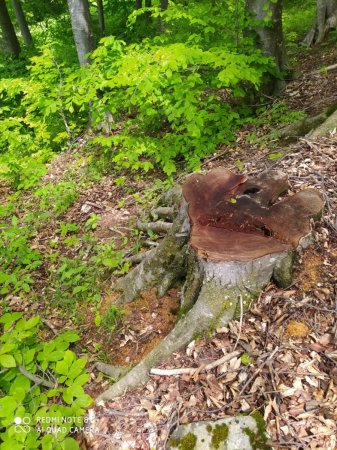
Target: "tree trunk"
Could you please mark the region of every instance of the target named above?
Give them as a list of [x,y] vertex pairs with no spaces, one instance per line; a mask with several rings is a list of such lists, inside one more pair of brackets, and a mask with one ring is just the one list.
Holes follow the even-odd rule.
[[304,45],[309,46],[321,43],[324,39],[328,33],[330,29],[335,29],[337,25],[337,0],[317,0],[316,15],[315,22],[312,28],[308,33],[303,42]]
[[[165,24],[161,17],[159,17],[158,25],[158,29],[159,33],[161,33],[165,32],[166,29]],[[168,0],[160,0],[160,10],[163,12],[167,10],[168,6]]]
[[0,0],[0,26],[2,33],[3,50],[7,53],[13,56],[18,56],[20,52],[20,45],[17,37],[10,17],[8,11],[5,0]]
[[297,248],[304,248],[310,241],[310,218],[321,214],[323,206],[321,195],[313,189],[304,190],[279,202],[279,196],[288,190],[287,177],[279,172],[269,172],[248,180],[242,175],[235,175],[224,169],[215,169],[206,175],[194,174],[184,183],[176,218],[162,243],[143,260],[139,265],[116,284],[115,289],[121,293],[118,303],[125,303],[135,300],[143,290],[157,287],[160,297],[178,281],[184,279],[181,297],[181,318],[164,340],[127,374],[96,399],[107,400],[122,394],[127,388],[134,387],[144,382],[152,368],[198,336],[208,333],[218,327],[226,326],[233,317],[241,317],[272,278],[278,285],[285,287],[291,285],[294,256]]
[[90,62],[88,54],[92,52],[95,46],[94,41],[88,0],[67,0],[70,14],[73,33],[77,52],[80,65],[83,66]]
[[261,21],[268,20],[269,22],[266,26],[254,25],[251,26],[251,30],[256,33],[258,43],[264,55],[273,58],[275,62],[275,76],[273,81],[271,84],[267,84],[265,88],[266,93],[278,93],[284,88],[285,84],[284,80],[282,80],[282,72],[288,68],[284,42],[282,24],[282,0],[267,0],[267,4],[265,0],[246,0],[246,10],[253,20]]
[[160,0],[160,7],[161,11],[163,11],[167,10],[168,6],[168,0]]
[[33,42],[33,41],[28,25],[20,0],[12,0],[13,7],[18,24],[20,28],[21,34],[23,38],[24,42],[26,46],[31,46]]
[[142,0],[136,0],[135,3],[136,9],[141,9],[142,7]]
[[103,36],[104,36],[105,32],[105,22],[104,13],[103,0],[97,0],[98,19],[99,21],[100,35]]

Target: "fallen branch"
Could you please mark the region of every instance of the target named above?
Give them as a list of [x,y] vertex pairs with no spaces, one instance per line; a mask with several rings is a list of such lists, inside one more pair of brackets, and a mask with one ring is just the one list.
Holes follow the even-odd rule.
[[189,368],[167,369],[158,369],[154,368],[150,370],[150,374],[155,375],[163,376],[182,375],[192,375],[196,372],[200,372],[209,371],[228,361],[241,354],[241,351],[235,351],[225,355],[221,358],[215,361],[204,366],[200,366],[197,368]]
[[239,399],[245,390],[249,385],[261,372],[265,366],[266,364],[270,363],[273,359],[276,353],[280,350],[278,346],[277,346],[268,357],[257,369],[250,378],[249,378],[231,403],[233,403],[238,399]]
[[57,336],[59,335],[58,331],[56,329],[48,320],[44,319],[40,319],[43,324],[44,324],[51,329],[52,332]]
[[87,200],[85,203],[86,204],[89,206],[93,207],[94,208],[102,210],[106,208],[105,207],[96,203]]
[[30,380],[37,384],[38,385],[42,385],[49,388],[57,388],[58,385],[56,381],[56,383],[49,382],[51,381],[46,380],[39,376],[33,374],[28,371],[21,365],[17,365],[18,370],[25,376]]
[[157,247],[159,244],[159,242],[154,241],[150,240],[146,240],[144,243],[144,245],[148,246],[149,247]]
[[321,74],[325,74],[324,73],[332,70],[336,70],[337,68],[337,64],[334,64],[329,66],[323,67],[320,69],[315,70],[309,73],[309,75]]
[[169,223],[161,221],[145,223],[138,220],[136,225],[139,230],[142,231],[146,232],[148,231],[152,231],[156,233],[163,232],[167,233],[166,232],[170,230],[172,226],[172,223]]

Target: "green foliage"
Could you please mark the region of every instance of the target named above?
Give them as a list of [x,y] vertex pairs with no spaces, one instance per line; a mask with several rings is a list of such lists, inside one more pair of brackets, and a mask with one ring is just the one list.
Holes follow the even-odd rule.
[[2,332],[0,339],[0,388],[2,395],[0,402],[0,435],[2,442],[0,446],[1,450],[24,449],[75,449],[79,447],[75,440],[68,435],[83,425],[83,416],[86,407],[90,405],[91,399],[84,391],[83,387],[90,378],[85,370],[86,359],[77,357],[69,348],[72,342],[76,342],[79,338],[76,332],[68,331],[48,342],[44,342],[38,338],[40,320],[38,316],[26,320],[21,313],[5,313],[0,320]]
[[67,236],[68,234],[76,232],[79,230],[79,225],[74,223],[72,223],[60,222],[59,227],[56,231],[60,233],[61,237]]
[[[304,38],[314,23],[316,11],[316,0],[308,0],[304,3],[298,0],[284,0],[283,15],[283,26],[284,32],[288,46],[297,50],[299,41]],[[303,46],[300,50],[303,51]]]
[[30,248],[29,241],[32,234],[28,228],[19,226],[17,216],[12,216],[11,223],[5,222],[0,225],[2,229],[0,236],[0,294],[15,293],[26,292],[30,292],[30,285],[34,282],[31,275],[41,264],[41,257],[38,251]]
[[[60,75],[70,69],[65,69],[56,63],[50,49],[45,49],[42,55],[31,58],[31,62],[26,78],[0,79],[0,98],[1,102],[0,113],[0,177],[6,178],[15,189],[26,189],[35,185],[42,175],[46,173],[45,164],[51,159],[53,152],[59,149],[70,138],[63,122],[66,118],[63,112],[63,102]],[[77,128],[74,123],[69,124],[70,129]]]
[[[77,258],[68,258],[64,257],[59,259],[56,257],[58,262],[57,267],[53,264],[50,271],[50,280],[53,292],[52,296],[54,304],[64,306],[72,306],[77,302],[92,302],[97,303],[100,299],[100,288],[99,281],[103,278],[112,274],[125,274],[129,268],[129,263],[124,261],[124,252],[120,250],[115,250],[115,246],[113,242],[97,245],[93,239],[86,235],[82,236],[82,242],[86,244],[83,247]],[[88,259],[88,253],[92,254]]]
[[263,108],[257,110],[257,116],[259,117],[253,119],[254,123],[258,125],[262,125],[266,124],[271,125],[286,125],[294,122],[307,116],[303,111],[295,111],[290,109],[285,103],[281,101],[276,101],[271,107],[267,108],[263,107]]
[[57,184],[53,183],[47,184],[35,190],[34,195],[39,201],[39,208],[41,212],[48,212],[53,215],[58,216],[62,215],[77,198],[78,197],[77,184],[73,181],[62,181]]
[[[230,141],[244,111],[239,105],[247,94],[257,90],[265,73],[273,69],[271,61],[254,48],[243,32],[247,24],[244,14],[244,2],[231,0],[224,5],[214,4],[207,1],[171,4],[167,11],[161,13],[156,5],[149,10],[138,10],[129,17],[129,31],[133,27],[135,41],[140,17],[146,18],[148,39],[128,44],[111,36],[103,38],[93,55],[91,67],[83,69],[66,66],[54,44],[63,39],[54,32],[46,32],[45,42],[41,37],[40,53],[32,57],[25,77],[2,80],[0,84],[0,96],[4,103],[0,111],[0,177],[6,177],[15,189],[26,189],[34,186],[45,171],[45,164],[71,137],[85,127],[90,111],[92,122],[98,127],[108,119],[112,133],[99,135],[91,143],[101,148],[102,157],[114,167],[147,171],[158,165],[168,176],[177,170],[177,162],[186,161],[189,170],[197,169],[202,158],[215,150],[218,144]],[[57,2],[51,15],[60,21],[58,29],[70,30],[69,19],[63,16],[61,7]],[[159,22],[165,27],[166,32],[156,36]],[[54,30],[58,23],[52,20],[49,27]],[[123,15],[130,12],[130,5],[123,10]],[[117,11],[124,9],[118,4]]]
[[123,318],[124,314],[116,305],[111,305],[108,310],[105,314],[100,320],[98,326],[101,325],[110,331],[112,331],[116,329],[120,324]]
[[[93,105],[93,121],[98,124],[102,122],[107,113],[112,114],[113,118],[112,128],[120,131],[109,136],[103,135],[97,136],[92,142],[100,145],[116,167],[147,171],[158,163],[168,176],[176,170],[176,161],[180,159],[187,161],[188,169],[196,169],[202,157],[213,151],[220,142],[228,142],[233,136],[233,130],[240,121],[238,109],[229,105],[228,99],[244,95],[244,87],[258,88],[263,73],[269,68],[269,60],[258,53],[247,55],[234,53],[224,48],[217,47],[207,50],[198,45],[177,43],[163,46],[145,42],[141,45],[126,46],[112,37],[102,39],[102,45],[93,53],[93,65],[87,72],[87,77],[81,81],[81,88],[73,98],[74,102],[85,104],[91,101]],[[218,90],[224,89],[227,102]],[[103,92],[99,99],[96,95],[97,91]]]

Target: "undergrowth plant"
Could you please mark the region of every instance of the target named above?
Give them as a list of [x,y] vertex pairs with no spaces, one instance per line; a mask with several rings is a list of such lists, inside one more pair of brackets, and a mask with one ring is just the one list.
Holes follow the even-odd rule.
[[85,425],[83,418],[85,410],[91,403],[91,397],[85,393],[83,387],[89,379],[89,375],[85,372],[86,358],[78,358],[69,348],[72,343],[80,339],[75,331],[68,331],[45,343],[39,336],[41,323],[39,316],[28,319],[24,318],[22,313],[5,313],[0,320],[0,325],[2,332],[0,339],[0,389],[1,393],[0,406],[0,435],[2,442],[0,446],[1,450],[46,449],[44,450],[59,449],[68,450],[79,449],[79,445],[71,435],[78,431]]
[[6,180],[16,189],[28,189],[35,185],[46,172],[46,164],[52,157],[54,152],[61,150],[71,137],[73,132],[78,131],[82,125],[80,112],[79,111],[75,121],[63,105],[63,77],[76,70],[56,61],[50,48],[44,48],[41,55],[32,57],[26,73],[20,78],[4,78],[0,80],[0,98],[1,102],[0,111],[0,177]]
[[115,166],[130,169],[147,171],[158,164],[168,176],[176,171],[176,162],[184,159],[189,169],[196,169],[202,157],[213,151],[220,142],[229,142],[233,137],[233,131],[240,122],[240,108],[231,105],[233,98],[244,97],[247,90],[257,88],[261,82],[262,76],[270,67],[270,61],[257,51],[253,54],[241,54],[222,47],[215,47],[205,50],[200,46],[193,43],[187,44],[180,43],[164,45],[156,45],[146,41],[141,45],[132,45],[128,46],[112,37],[102,39],[102,44],[94,53],[92,66],[87,72],[87,79],[82,78],[81,87],[73,98],[74,103],[87,104],[92,101],[93,109],[92,119],[97,125],[109,117],[111,130],[119,130],[107,136],[103,134],[94,138],[93,143],[100,145]]
[[30,292],[30,287],[33,282],[32,274],[41,264],[41,254],[36,250],[31,248],[30,241],[32,232],[29,228],[20,226],[16,216],[12,216],[11,222],[5,222],[0,225],[1,229],[0,238],[0,295],[20,293],[21,291]]

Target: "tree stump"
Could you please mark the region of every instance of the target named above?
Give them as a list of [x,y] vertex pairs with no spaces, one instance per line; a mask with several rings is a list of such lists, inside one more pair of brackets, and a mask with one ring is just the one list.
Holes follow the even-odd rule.
[[106,400],[122,394],[127,388],[134,387],[146,381],[150,369],[198,336],[225,325],[235,316],[240,317],[249,307],[272,278],[280,286],[285,287],[291,284],[294,259],[296,251],[307,246],[311,237],[310,219],[320,217],[324,203],[319,192],[310,188],[291,196],[278,198],[288,192],[287,176],[277,171],[265,172],[256,177],[248,178],[220,168],[211,171],[206,175],[192,174],[183,185],[182,192],[175,189],[176,218],[161,244],[133,270],[116,284],[116,289],[121,292],[118,304],[133,301],[143,290],[157,287],[159,297],[180,280],[184,280],[181,296],[181,318],[169,335],[138,364],[100,396],[97,400]]

